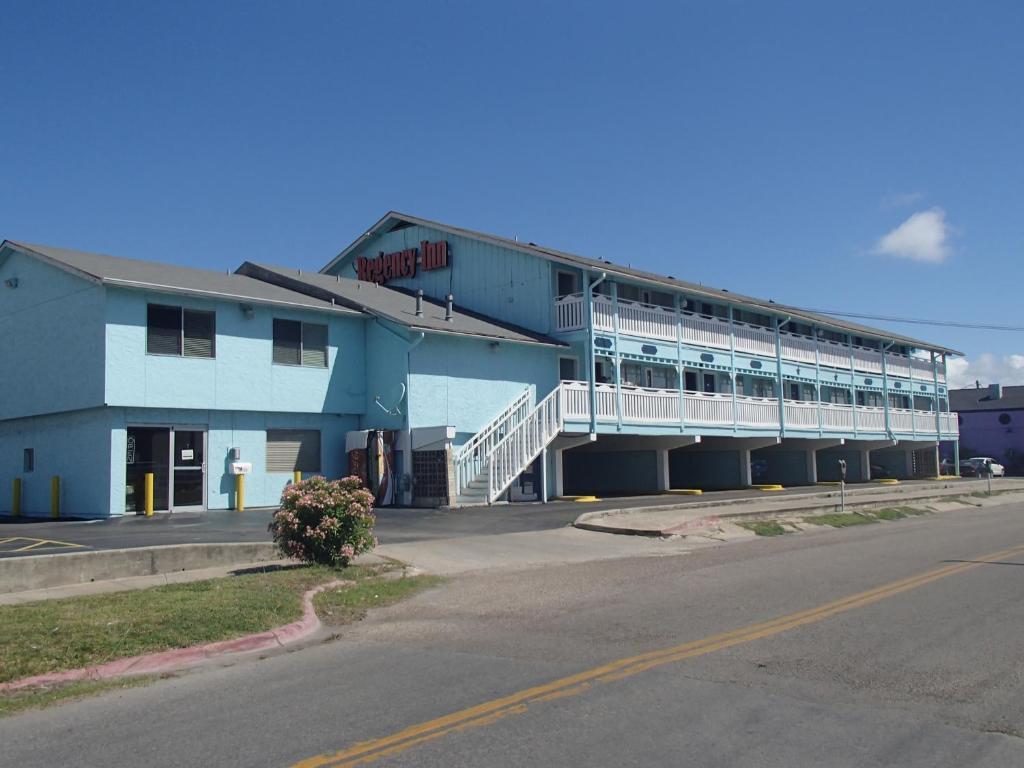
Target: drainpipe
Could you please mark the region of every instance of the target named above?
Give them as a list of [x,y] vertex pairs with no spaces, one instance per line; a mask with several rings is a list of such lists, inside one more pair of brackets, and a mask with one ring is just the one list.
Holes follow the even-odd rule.
[[[396,332],[380,321],[380,319],[375,319],[375,323],[384,330],[400,340],[406,344],[407,369],[406,372],[407,378],[411,370],[411,353],[425,338],[425,333],[422,331],[416,332],[414,338],[410,339]],[[409,409],[407,407],[403,420],[404,428],[407,432],[411,428]]]
[[781,326],[789,322],[791,317],[787,316],[785,320],[780,321],[777,316],[775,320],[775,331],[777,374],[777,378],[779,385],[778,399],[780,434],[780,438],[785,438],[784,385],[782,366],[781,345],[781,337],[780,332]]
[[883,345],[881,352],[882,368],[883,390],[884,421],[885,431],[888,438],[895,441],[895,437],[891,429],[891,420],[888,396],[887,355],[888,351],[892,346],[894,342],[889,342]]
[[613,281],[611,285],[611,292],[613,308],[613,329],[615,349],[614,365],[615,369],[615,387],[617,430],[621,432],[623,421],[621,382],[620,329],[619,307],[617,291],[617,282]]
[[596,424],[597,420],[596,403],[595,370],[595,354],[594,350],[595,336],[593,317],[593,289],[606,279],[607,274],[603,273],[592,283],[588,282],[589,276],[585,272],[584,281],[587,287],[585,298],[586,319],[587,323],[589,344],[587,357],[589,370],[588,376],[590,407],[590,433],[596,436]]

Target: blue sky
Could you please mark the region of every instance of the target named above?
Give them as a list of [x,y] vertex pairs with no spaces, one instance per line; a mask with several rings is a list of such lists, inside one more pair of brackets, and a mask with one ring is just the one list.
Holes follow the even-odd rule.
[[[50,3],[4,0],[0,84],[5,114],[0,127],[0,237],[213,268],[233,268],[246,257],[317,269],[390,208],[812,308],[1020,326],[1024,244],[1024,3],[786,2],[623,3],[347,2]],[[1024,334],[877,323],[966,351],[958,376],[1024,384]]]

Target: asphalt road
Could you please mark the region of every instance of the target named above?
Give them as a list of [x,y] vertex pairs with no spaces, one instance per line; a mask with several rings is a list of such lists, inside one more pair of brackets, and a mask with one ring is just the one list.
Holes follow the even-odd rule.
[[[227,511],[164,513],[149,518],[134,515],[94,521],[56,521],[45,518],[0,518],[0,557],[15,557],[76,551],[174,544],[268,541],[267,527],[273,509],[249,509],[242,513]],[[661,494],[627,497],[611,497],[588,503],[557,501],[546,504],[524,503],[446,510],[387,508],[377,510],[376,534],[384,544],[400,544],[424,540],[549,530],[566,526],[584,511],[690,503],[766,496],[761,490],[744,490],[709,492],[699,496]],[[772,499],[831,490],[821,486],[791,487],[771,494]],[[928,481],[904,481],[902,486],[911,486]],[[858,487],[878,488],[872,485],[852,485],[851,493]]]
[[324,645],[173,679],[0,721],[4,764],[15,766],[280,766],[301,765],[462,766],[890,766],[1024,766],[1024,668],[1020,664],[1024,622],[1024,506],[1018,504],[820,533],[696,548],[687,554],[465,575],[373,616]]

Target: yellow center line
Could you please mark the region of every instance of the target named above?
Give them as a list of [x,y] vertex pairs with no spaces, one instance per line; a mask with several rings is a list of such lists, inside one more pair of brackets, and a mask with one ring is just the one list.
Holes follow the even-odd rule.
[[872,604],[896,595],[1003,558],[1024,553],[1024,544],[966,562],[949,565],[899,580],[809,609],[697,640],[624,658],[403,729],[391,735],[358,743],[338,752],[314,756],[294,764],[291,768],[347,768],[368,763],[394,755],[446,735],[493,723],[504,717],[527,712],[530,705],[578,695],[590,689],[593,683],[607,683],[626,678],[650,669],[765,638]]

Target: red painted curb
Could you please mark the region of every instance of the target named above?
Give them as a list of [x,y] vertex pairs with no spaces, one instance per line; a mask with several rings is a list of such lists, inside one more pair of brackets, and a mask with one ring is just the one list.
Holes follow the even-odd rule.
[[313,597],[320,592],[347,582],[343,580],[334,580],[307,591],[302,597],[303,615],[299,620],[273,629],[239,638],[183,648],[140,655],[93,666],[33,676],[0,684],[0,691],[12,691],[34,686],[89,680],[100,680],[128,675],[149,674],[178,670],[201,661],[227,655],[281,647],[307,637],[320,628],[321,624],[313,606]]

